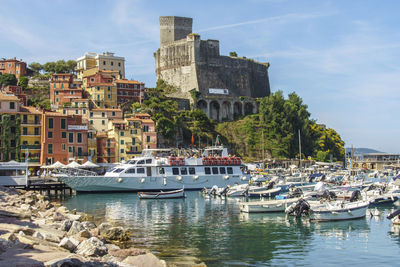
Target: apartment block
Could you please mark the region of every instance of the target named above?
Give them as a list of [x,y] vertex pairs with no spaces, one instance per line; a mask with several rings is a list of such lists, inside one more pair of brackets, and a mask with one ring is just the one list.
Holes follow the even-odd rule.
[[18,80],[21,76],[25,76],[27,71],[26,62],[21,61],[23,60],[18,60],[14,57],[13,59],[6,59],[0,60],[0,74],[14,74]]
[[142,103],[144,94],[143,92],[144,90],[144,83],[132,80],[121,79],[119,80],[115,80],[115,83],[117,91],[117,103],[119,106],[129,102],[135,102]]
[[118,71],[121,78],[125,78],[125,57],[119,57],[115,56],[113,52],[105,52],[101,54],[93,53],[87,53],[83,56],[77,59],[77,64],[76,68],[77,78],[82,80],[84,77],[84,72],[91,69],[102,70],[107,70]]
[[64,105],[69,105],[75,99],[83,99],[83,90],[81,81],[75,81],[72,74],[62,73],[60,74],[52,74],[50,82],[50,102],[53,108],[57,108]]
[[108,131],[108,127],[109,121],[121,119],[123,118],[123,113],[121,109],[98,108],[95,108],[89,111],[89,128],[95,130],[99,133]]

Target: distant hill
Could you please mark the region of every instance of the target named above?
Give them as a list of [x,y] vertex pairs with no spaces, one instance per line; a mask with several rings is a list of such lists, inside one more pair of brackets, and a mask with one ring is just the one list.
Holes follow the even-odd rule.
[[[362,154],[371,153],[383,153],[385,152],[378,151],[374,149],[366,148],[354,148],[354,154],[358,154],[358,155]],[[352,149],[350,148],[344,148],[346,149],[346,153],[349,152],[351,152]]]

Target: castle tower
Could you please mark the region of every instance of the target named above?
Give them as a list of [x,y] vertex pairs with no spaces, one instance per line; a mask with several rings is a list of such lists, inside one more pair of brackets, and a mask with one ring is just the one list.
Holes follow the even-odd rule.
[[174,41],[186,38],[188,34],[192,33],[192,18],[172,16],[161,16],[159,20],[160,20],[160,45],[166,44]]

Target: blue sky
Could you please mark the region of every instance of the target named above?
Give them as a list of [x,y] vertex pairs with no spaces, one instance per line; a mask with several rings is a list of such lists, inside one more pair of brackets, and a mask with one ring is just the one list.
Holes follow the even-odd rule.
[[295,0],[197,1],[130,1],[126,0],[104,1],[70,1],[54,0],[44,1],[0,0],[0,57],[10,58],[14,56],[30,63],[35,61],[41,63],[61,59],[75,59],[87,52],[98,52],[110,51],[126,58],[126,77],[144,81],[149,88],[155,84],[154,60],[153,53],[159,46],[159,16],[166,15],[193,17],[193,31],[200,34],[202,39],[219,39],[221,54],[226,55],[235,50],[239,55],[270,63],[270,81],[272,91],[282,90],[286,94],[295,91],[309,107],[312,118],[338,131],[347,146],[368,147],[391,153],[400,153],[400,127],[399,118],[400,50],[399,14],[400,2],[359,0],[345,1]]

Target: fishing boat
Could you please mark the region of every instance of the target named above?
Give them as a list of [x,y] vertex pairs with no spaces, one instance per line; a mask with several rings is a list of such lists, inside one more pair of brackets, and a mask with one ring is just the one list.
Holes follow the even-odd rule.
[[279,187],[275,187],[273,188],[261,190],[249,190],[248,193],[248,197],[260,197],[258,198],[264,197],[269,198],[274,197],[280,194],[281,190],[281,188]]
[[286,208],[294,203],[295,203],[301,198],[288,198],[284,199],[279,199],[264,201],[256,201],[241,203],[240,206],[240,210],[241,212],[250,213],[259,213],[280,212],[284,212]]
[[141,199],[170,199],[181,198],[185,198],[185,195],[183,187],[182,189],[170,191],[148,192],[138,192],[138,197]]
[[227,149],[221,146],[207,147],[200,157],[195,157],[175,156],[171,149],[145,149],[140,157],[134,158],[126,162],[118,165],[106,172],[104,176],[82,175],[70,175],[58,178],[63,182],[78,192],[106,192],[139,191],[177,190],[184,187],[187,190],[199,190],[205,187],[210,188],[214,185],[220,188],[237,184],[247,184],[251,177],[243,172],[243,168],[241,158],[228,156]]
[[310,220],[319,221],[330,221],[345,220],[361,218],[366,216],[366,212],[369,206],[369,202],[361,200],[362,201],[349,202],[345,202],[345,203],[337,201],[335,202],[326,202],[320,205],[314,206],[311,209],[310,216]]

